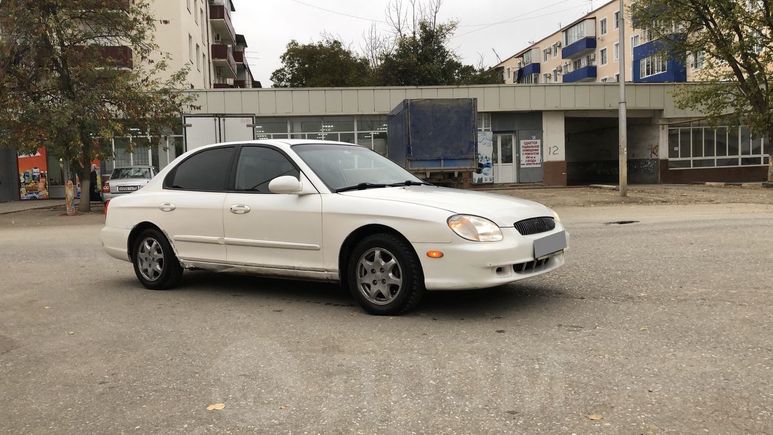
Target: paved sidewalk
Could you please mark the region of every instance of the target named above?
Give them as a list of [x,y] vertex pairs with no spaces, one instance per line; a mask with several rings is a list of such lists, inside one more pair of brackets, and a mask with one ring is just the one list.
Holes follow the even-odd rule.
[[[48,200],[35,200],[0,202],[0,215],[38,209],[46,209],[58,207],[64,212],[65,210],[65,200],[61,199],[50,199]],[[92,202],[91,206],[92,210],[101,210],[102,204],[98,202]],[[76,209],[78,203],[76,200]]]

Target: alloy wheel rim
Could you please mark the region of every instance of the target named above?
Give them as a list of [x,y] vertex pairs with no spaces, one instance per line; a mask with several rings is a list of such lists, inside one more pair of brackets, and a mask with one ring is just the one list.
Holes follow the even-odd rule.
[[371,248],[361,255],[357,264],[357,287],[361,294],[370,302],[377,305],[386,305],[394,301],[403,287],[403,274],[399,263],[394,255],[386,249],[380,248]]
[[164,254],[160,243],[155,238],[147,237],[142,242],[139,247],[137,254],[138,267],[142,276],[149,281],[156,281],[162,275],[164,268]]

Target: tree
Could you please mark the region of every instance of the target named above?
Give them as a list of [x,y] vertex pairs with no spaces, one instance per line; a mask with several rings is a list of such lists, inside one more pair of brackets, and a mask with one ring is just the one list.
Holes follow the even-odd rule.
[[281,58],[282,67],[273,72],[271,77],[275,87],[337,87],[372,85],[381,86],[459,85],[466,84],[486,84],[501,83],[503,78],[481,66],[463,65],[456,54],[448,48],[448,40],[457,27],[454,21],[440,23],[438,18],[442,0],[410,0],[404,5],[402,0],[393,0],[387,5],[386,22],[390,28],[387,33],[380,33],[374,23],[363,35],[362,55],[353,52],[336,37],[323,35],[322,42],[303,44],[291,40]]
[[457,26],[454,22],[439,24],[423,19],[418,24],[417,31],[397,36],[396,47],[392,52],[385,54],[376,72],[377,81],[380,85],[391,86],[455,85],[501,83],[501,78],[496,74],[488,72],[484,69],[462,64],[456,54],[447,48],[447,41]]
[[117,0],[3,0],[0,7],[0,145],[30,153],[43,145],[51,153],[78,166],[81,183],[80,211],[89,211],[90,172],[92,160],[111,157],[112,150],[102,144],[114,136],[127,134],[130,129],[137,129],[148,135],[164,135],[172,125],[179,122],[179,114],[190,98],[179,91],[187,74],[186,70],[176,72],[166,79],[160,77],[167,68],[167,56],[159,53],[153,37],[156,22],[144,0],[132,2]]
[[392,49],[384,53],[375,72],[378,84],[387,86],[391,85],[404,86],[484,84],[495,84],[502,83],[501,77],[493,71],[489,71],[481,65],[477,67],[462,64],[458,55],[448,48],[448,42],[458,26],[454,20],[442,23],[438,20],[443,0],[407,0],[407,5],[401,0],[392,0],[387,4],[386,19],[393,35]]
[[749,125],[757,135],[765,134],[769,158],[768,181],[773,183],[773,99],[773,18],[769,0],[741,1],[734,0],[639,0],[630,7],[634,25],[648,28],[653,39],[662,40],[662,51],[673,56],[684,58],[688,55],[702,57],[704,64],[697,77],[702,83],[698,85],[683,85],[675,93],[676,103],[683,108],[698,109],[707,114],[713,124],[722,120],[737,124]]
[[323,41],[306,44],[301,44],[294,40],[289,43],[285,52],[281,57],[282,67],[272,72],[271,79],[276,87],[333,87],[366,86],[371,84],[371,72],[368,60],[355,54],[340,41],[331,37],[326,37]]

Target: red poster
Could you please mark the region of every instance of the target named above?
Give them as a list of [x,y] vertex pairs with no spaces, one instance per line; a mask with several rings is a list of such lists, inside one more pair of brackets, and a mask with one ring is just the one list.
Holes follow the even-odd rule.
[[48,189],[46,152],[45,148],[39,148],[35,154],[19,154],[17,161],[18,165],[20,193],[20,200],[43,199],[49,199]]

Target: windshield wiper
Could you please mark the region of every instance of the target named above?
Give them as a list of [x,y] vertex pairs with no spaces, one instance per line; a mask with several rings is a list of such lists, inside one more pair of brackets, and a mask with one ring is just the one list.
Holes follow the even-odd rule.
[[407,181],[394,183],[388,185],[389,187],[406,186],[432,185],[430,184],[432,183],[417,181],[409,180],[405,180]]
[[349,186],[337,189],[336,188],[336,193],[355,190],[363,190],[373,188],[382,188],[388,186],[385,184],[370,183],[364,182],[356,185]]

